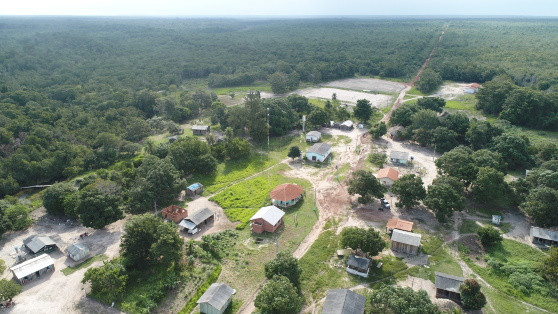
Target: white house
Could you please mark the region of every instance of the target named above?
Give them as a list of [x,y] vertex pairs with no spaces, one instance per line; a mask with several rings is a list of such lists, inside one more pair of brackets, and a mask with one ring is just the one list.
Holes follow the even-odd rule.
[[306,141],[309,142],[319,142],[321,138],[321,133],[317,131],[311,131],[306,134]]
[[88,247],[83,244],[79,243],[75,243],[68,247],[66,251],[69,257],[73,260],[77,262],[83,259],[89,255],[89,251]]
[[233,296],[237,291],[224,283],[213,283],[199,299],[197,302],[200,306],[200,312],[210,314],[219,314],[224,313],[227,308],[231,302]]
[[310,147],[306,153],[306,158],[310,161],[315,161],[324,162],[330,154],[331,152],[331,145],[330,145],[326,143],[317,143]]

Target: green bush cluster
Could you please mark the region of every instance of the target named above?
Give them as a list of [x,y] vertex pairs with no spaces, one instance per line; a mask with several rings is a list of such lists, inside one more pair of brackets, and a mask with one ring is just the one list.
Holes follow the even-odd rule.
[[209,287],[212,284],[216,282],[221,272],[222,268],[219,264],[214,271],[210,275],[206,280],[198,289],[195,293],[189,300],[187,304],[183,307],[179,314],[189,314],[196,307],[198,299],[202,296]]

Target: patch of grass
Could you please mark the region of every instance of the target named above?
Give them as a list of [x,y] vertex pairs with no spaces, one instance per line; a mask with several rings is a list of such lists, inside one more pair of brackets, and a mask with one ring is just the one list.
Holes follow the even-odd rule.
[[345,164],[344,164],[335,171],[335,175],[336,179],[340,182],[343,182],[345,179],[350,169],[350,165],[351,164],[347,163]]
[[[508,281],[509,274],[501,271],[497,271],[490,266],[484,267],[477,265],[469,258],[463,258],[470,267],[493,287],[502,293],[553,312],[558,312],[558,300],[547,295],[545,291],[535,291],[527,294],[520,291]],[[501,244],[490,249],[485,256],[485,259],[501,263],[504,265],[515,267],[535,267],[547,255],[539,250],[522,243],[508,239],[504,239]],[[552,289],[547,282],[546,287],[542,289]]]
[[512,314],[535,313],[545,313],[545,312],[535,309],[526,305],[507,295],[502,293],[497,290],[487,287],[482,287],[482,291],[485,295],[496,312],[493,312],[487,304],[483,309],[483,312],[487,313],[507,313]]
[[462,223],[459,228],[459,233],[461,234],[465,234],[476,233],[480,228],[480,226],[474,220],[470,220],[466,219],[467,220],[463,220]]
[[377,287],[380,285],[388,283],[394,283],[397,279],[401,279],[406,277],[408,273],[405,272],[408,268],[406,264],[402,259],[389,255],[382,257],[381,261],[382,263],[382,268],[377,268],[373,263],[369,271],[369,277],[365,280],[373,285],[370,287]]
[[99,261],[103,261],[109,258],[108,257],[108,256],[104,254],[100,254],[89,258],[82,262],[74,266],[69,266],[61,270],[62,273],[67,276],[81,269],[86,268],[93,264],[94,262]]
[[194,295],[190,299],[184,307],[178,314],[189,314],[197,305],[198,300],[209,287],[212,284],[217,281],[222,269],[222,267],[218,265],[217,267],[210,275],[203,284],[199,287]]
[[427,95],[420,91],[415,87],[414,86],[406,93],[409,94],[421,96],[427,96]]
[[422,247],[422,252],[429,255],[428,262],[429,268],[419,268],[425,274],[423,278],[428,279],[434,282],[434,274],[436,271],[458,276],[462,276],[463,274],[462,270],[455,258],[448,253],[448,249],[441,238],[431,235],[423,236]]

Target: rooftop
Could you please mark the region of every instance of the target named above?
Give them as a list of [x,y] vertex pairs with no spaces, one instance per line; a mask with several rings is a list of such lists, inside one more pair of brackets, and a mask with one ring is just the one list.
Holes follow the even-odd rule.
[[394,218],[390,219],[389,219],[387,223],[386,228],[391,229],[397,229],[410,232],[412,231],[413,225],[414,223],[409,221]]
[[390,158],[395,159],[403,160],[407,160],[409,156],[409,154],[408,152],[392,151],[390,154]]
[[50,256],[46,254],[41,255],[17,265],[10,268],[13,272],[15,276],[19,279],[34,273],[49,266],[54,264],[54,260]]
[[34,253],[36,253],[46,246],[55,246],[56,244],[50,237],[46,236],[36,236],[30,241],[24,244]]
[[365,307],[366,299],[365,297],[350,290],[346,289],[333,289],[328,291],[323,308],[322,314],[363,314]]
[[298,197],[303,193],[303,189],[299,185],[291,183],[286,183],[276,186],[270,193],[270,197],[275,200],[286,202],[294,199]]
[[203,187],[204,186],[200,183],[194,183],[187,187],[187,189],[193,191]]
[[530,233],[531,237],[535,237],[558,242],[558,231],[531,226],[530,231]]
[[349,258],[348,262],[348,266],[352,266],[361,269],[368,269],[370,262],[370,260],[366,258],[360,257],[354,255],[350,255]]
[[306,135],[306,136],[319,137],[321,136],[321,133],[317,131],[309,131],[311,132],[307,132]]
[[195,224],[196,226],[200,224],[207,219],[214,215],[214,214],[215,213],[208,208],[204,208],[200,210],[189,216],[184,219],[188,220]]
[[209,128],[209,126],[205,125],[193,125],[192,128],[192,130],[203,130],[207,131]]
[[348,127],[352,127],[354,123],[352,122],[354,121],[348,120],[347,120],[342,123],[340,124]]
[[437,272],[435,272],[435,285],[437,289],[440,289],[454,292],[459,293],[459,288],[461,284],[465,281],[465,278],[455,276],[443,273]]
[[227,285],[223,283],[213,283],[206,291],[197,301],[198,304],[203,303],[208,303],[216,309],[220,310],[224,310],[224,308],[227,304],[229,299],[232,295],[236,293],[236,290]]
[[313,153],[325,156],[329,153],[331,149],[331,145],[330,145],[326,143],[316,143],[307,150],[308,153]]
[[81,252],[89,252],[89,249],[84,244],[80,243],[74,243],[66,249],[67,252],[72,255],[75,255]]
[[379,178],[388,178],[392,180],[392,181],[396,181],[397,180],[400,172],[392,168],[383,168],[378,171],[377,176]]
[[420,246],[421,236],[420,234],[417,234],[409,232],[396,229],[394,229],[392,234],[391,241],[393,241],[397,242],[414,246]]
[[266,221],[272,225],[275,225],[285,214],[285,212],[275,206],[265,206],[267,207],[263,207],[253,216],[252,216],[250,220],[254,220],[260,218]]

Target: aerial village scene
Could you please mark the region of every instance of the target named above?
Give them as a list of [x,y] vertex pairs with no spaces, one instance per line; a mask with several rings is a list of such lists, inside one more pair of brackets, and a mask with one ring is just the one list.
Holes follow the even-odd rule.
[[[358,314],[373,313],[558,313],[558,148],[555,132],[558,116],[556,92],[531,91],[511,80],[512,62],[490,72],[488,68],[457,68],[449,74],[445,57],[466,30],[488,27],[482,24],[436,21],[411,22],[417,33],[430,33],[414,67],[401,75],[359,71],[312,80],[301,67],[279,62],[269,76],[251,78],[232,73],[202,74],[179,70],[184,80],[128,92],[113,86],[94,87],[69,83],[32,91],[25,81],[0,80],[0,231],[0,312],[13,313],[314,313]],[[525,108],[529,96],[553,107],[553,120],[527,126],[511,115],[535,115]],[[94,21],[73,32],[97,32],[86,27],[123,27]],[[501,28],[489,28],[486,35],[499,39]],[[500,20],[509,27],[528,32],[527,27]],[[291,22],[268,26],[291,30]],[[505,100],[504,109],[494,109],[497,98]],[[140,71],[126,80],[145,80]],[[19,41],[36,36],[23,30]],[[176,26],[151,22],[154,29]],[[0,39],[9,37],[9,31],[0,29]],[[124,21],[129,29],[135,33],[136,24]],[[250,27],[263,27],[255,22],[245,22]],[[208,28],[216,37],[222,31]],[[531,121],[546,119],[544,113]],[[6,62],[4,72],[12,71]]]

